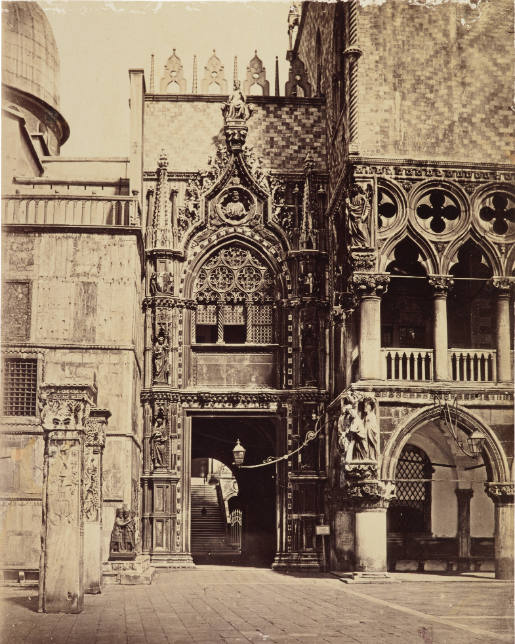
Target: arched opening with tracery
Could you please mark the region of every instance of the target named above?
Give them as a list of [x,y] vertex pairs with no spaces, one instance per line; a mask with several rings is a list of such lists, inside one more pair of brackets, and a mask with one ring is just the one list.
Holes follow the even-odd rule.
[[254,344],[269,344],[273,342],[273,281],[270,269],[258,252],[240,244],[235,243],[215,251],[201,267],[194,282],[193,295],[197,305],[194,318],[194,339],[196,343]]

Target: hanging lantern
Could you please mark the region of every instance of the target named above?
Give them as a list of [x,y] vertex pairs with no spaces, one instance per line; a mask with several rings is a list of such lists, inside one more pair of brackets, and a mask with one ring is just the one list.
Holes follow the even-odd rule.
[[236,444],[232,451],[234,461],[234,465],[239,466],[243,464],[245,456],[246,450],[241,444],[238,438]]
[[484,434],[478,429],[474,429],[470,435],[467,439],[468,448],[471,454],[475,457],[481,454],[485,438]]

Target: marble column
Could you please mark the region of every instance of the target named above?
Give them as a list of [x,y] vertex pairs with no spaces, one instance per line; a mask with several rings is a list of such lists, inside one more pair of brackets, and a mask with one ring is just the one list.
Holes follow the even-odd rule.
[[511,349],[510,314],[510,289],[511,283],[509,279],[505,278],[494,278],[493,282],[494,286],[497,290],[497,327],[496,342],[497,364],[497,382],[510,382],[512,378]]
[[42,385],[39,390],[41,418],[45,442],[42,511],[42,547],[40,560],[39,611],[51,613],[80,613],[83,606],[83,550],[84,542],[82,496],[84,445],[84,434],[91,407],[95,403],[96,389],[86,385]]
[[381,361],[381,296],[386,290],[389,280],[389,276],[385,274],[377,274],[361,272],[355,272],[352,277],[352,282],[355,290],[360,296],[360,336],[359,340],[360,362],[360,380],[377,380],[382,379],[383,371]]
[[495,555],[495,575],[496,579],[505,579],[510,580],[514,578],[514,484],[511,482],[503,482],[499,483],[485,483],[486,492],[494,502],[495,508],[494,555]]
[[473,490],[470,488],[457,488],[455,491],[457,498],[458,506],[457,529],[458,555],[458,571],[468,571],[470,566],[471,546],[470,523],[470,501],[473,495]]
[[361,508],[356,511],[355,518],[355,543],[356,571],[361,572],[387,572],[387,530],[386,517],[387,507],[377,507]]
[[102,568],[102,462],[107,422],[111,414],[108,410],[100,409],[92,409],[86,424],[86,431],[84,457],[83,497],[84,529],[84,592],[95,594],[101,592]]
[[453,282],[452,277],[445,275],[433,275],[428,278],[429,284],[433,287],[434,297],[433,341],[434,353],[434,379],[438,381],[444,381],[449,380],[448,336],[447,309],[447,293]]

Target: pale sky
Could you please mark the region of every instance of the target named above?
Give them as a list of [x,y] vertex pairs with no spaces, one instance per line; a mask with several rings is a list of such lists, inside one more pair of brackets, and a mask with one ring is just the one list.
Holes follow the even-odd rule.
[[61,151],[62,156],[128,156],[129,91],[128,68],[144,68],[148,90],[150,79],[150,56],[155,53],[155,85],[157,91],[165,63],[174,47],[183,64],[188,92],[191,92],[193,55],[197,54],[199,85],[204,72],[204,66],[214,49],[224,65],[229,88],[232,84],[234,55],[238,56],[239,79],[244,80],[246,68],[256,49],[265,66],[271,94],[274,90],[275,55],[279,57],[281,95],[284,91],[288,67],[285,56],[288,47],[287,18],[290,2],[279,0],[272,2],[158,2],[42,1],[38,2],[45,11],[53,29],[59,50],[61,67],[60,82],[61,111],[70,125],[72,135]]

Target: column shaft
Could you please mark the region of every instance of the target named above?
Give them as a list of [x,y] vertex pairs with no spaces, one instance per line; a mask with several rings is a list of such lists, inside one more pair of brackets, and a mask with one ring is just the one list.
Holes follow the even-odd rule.
[[471,547],[470,524],[470,501],[473,494],[473,489],[455,489],[458,503],[457,531],[458,551],[458,570],[463,571],[469,570],[470,565]]
[[435,380],[445,381],[449,379],[448,361],[448,337],[447,314],[447,299],[445,293],[436,293],[434,296],[434,361],[434,374]]
[[373,508],[375,509],[358,510],[355,515],[355,543],[356,571],[361,572],[386,572],[387,568],[387,540],[386,517],[386,508]]
[[365,295],[361,297],[360,306],[360,379],[381,379],[381,333],[380,310],[381,300],[379,296],[373,295]]
[[513,579],[514,575],[514,507],[513,503],[495,502],[495,530],[494,539],[495,561],[495,575],[496,579]]
[[512,380],[511,369],[510,332],[510,311],[509,313],[510,299],[509,294],[503,293],[499,293],[497,303],[497,342],[496,346],[497,352],[497,380],[500,382],[508,382]]

